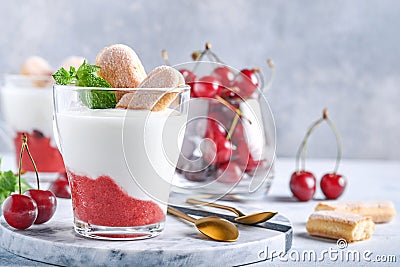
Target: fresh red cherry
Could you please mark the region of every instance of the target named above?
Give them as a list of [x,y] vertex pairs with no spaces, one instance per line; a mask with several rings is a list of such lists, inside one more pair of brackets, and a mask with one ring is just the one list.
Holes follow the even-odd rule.
[[238,87],[232,87],[232,86],[228,88],[227,87],[223,87],[220,91],[219,94],[222,98],[227,99],[234,99],[238,98],[237,92],[238,94],[240,90]]
[[313,196],[316,190],[316,179],[314,175],[310,172],[306,171],[297,171],[292,174],[290,182],[290,188],[293,194],[298,200],[302,201],[306,201],[310,200]]
[[347,182],[345,177],[339,174],[335,173],[328,173],[323,176],[320,183],[321,188],[323,192],[327,199],[336,199],[340,196],[341,196],[346,186]]
[[59,198],[63,198],[70,199],[71,197],[71,193],[67,178],[61,177],[60,177],[51,184],[49,190],[53,192],[55,196]]
[[220,113],[212,112],[208,114],[208,122],[207,124],[208,130],[215,130],[225,136],[227,136],[226,135],[231,123],[231,121],[229,121]]
[[212,140],[214,141],[208,140],[207,142],[203,142],[201,145],[201,150],[205,161],[211,164],[219,164],[227,162],[230,158],[232,154],[232,143],[223,136],[221,135],[222,136],[217,136]]
[[218,137],[225,137],[226,135],[226,131],[224,127],[221,123],[216,120],[210,118],[208,119],[207,120],[207,126],[205,134],[205,138],[210,138],[210,139],[214,140]]
[[235,78],[235,79],[232,83],[232,87],[236,87],[239,88],[239,93],[238,91],[237,95],[242,98],[247,98],[251,96],[257,88],[259,84],[258,79],[256,75],[256,71],[255,70],[247,69],[243,69]]
[[236,143],[235,157],[236,155],[235,159],[238,163],[245,171],[247,173],[252,173],[258,168],[260,164],[261,164],[266,160],[257,160],[253,159],[247,144],[244,140],[242,140]]
[[236,162],[228,162],[223,164],[217,169],[216,178],[217,176],[217,181],[223,183],[228,184],[238,183],[243,175],[243,172],[240,167]]
[[186,84],[187,83],[195,81],[197,76],[191,71],[187,69],[180,69],[179,71],[183,76],[185,80]]
[[216,158],[214,163],[220,164],[221,163],[228,162],[232,154],[232,143],[224,137],[220,136],[215,139],[217,149]]
[[197,97],[210,98],[214,97],[218,92],[220,88],[220,86],[219,82],[215,77],[211,76],[204,76],[197,81],[191,82],[188,84],[190,85],[194,95]]
[[226,87],[230,86],[231,83],[234,79],[234,75],[231,70],[227,67],[225,66],[223,66],[215,68],[211,75],[215,77],[219,81],[222,86]]
[[38,212],[38,214],[34,224],[41,224],[46,222],[50,220],[54,214],[57,206],[57,202],[56,197],[51,191],[47,190],[28,189],[24,194],[25,195],[31,197],[35,202],[37,206]]
[[37,206],[34,200],[28,196],[17,194],[13,194],[6,198],[2,205],[3,215],[7,223],[14,228],[22,230],[32,226],[36,219],[38,214]]

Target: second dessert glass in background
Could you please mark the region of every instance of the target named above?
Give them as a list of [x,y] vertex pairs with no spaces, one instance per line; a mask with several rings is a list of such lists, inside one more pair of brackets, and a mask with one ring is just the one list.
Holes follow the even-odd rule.
[[[60,173],[65,172],[63,161],[55,143],[52,126],[53,114],[52,85],[54,81],[51,76],[27,75],[5,75],[0,93],[0,98],[3,117],[7,125],[12,131],[12,136],[10,136],[14,144],[16,162],[18,166],[19,155],[22,143],[22,133],[27,134],[29,148],[35,160],[38,171],[41,173],[42,181],[48,182],[58,177]],[[29,172],[25,177],[30,181],[34,181],[34,175],[29,175],[29,173],[34,173],[34,169],[26,153],[24,153],[22,163],[22,170]]]

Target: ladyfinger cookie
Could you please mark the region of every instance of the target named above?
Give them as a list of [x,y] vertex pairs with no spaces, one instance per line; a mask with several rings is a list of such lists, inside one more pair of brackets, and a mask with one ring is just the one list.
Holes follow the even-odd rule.
[[375,229],[375,225],[371,218],[354,214],[335,212],[337,211],[316,211],[311,214],[307,222],[306,226],[307,232],[311,235],[329,238],[334,239],[338,239],[342,238],[349,242],[364,240],[370,238]]
[[38,56],[32,56],[25,60],[21,66],[20,69],[21,74],[31,76],[32,82],[35,87],[45,87],[50,86],[53,82],[53,80],[51,76],[53,72],[52,68],[46,60]]
[[26,75],[46,76],[50,76],[54,73],[48,62],[44,59],[38,56],[33,56],[26,59],[21,66],[20,69],[21,74]]
[[340,212],[347,213],[357,214],[363,216],[370,216],[375,223],[383,223],[391,221],[395,217],[396,213],[393,203],[390,201],[339,201],[331,202],[325,201],[327,202],[321,202],[316,206],[315,211],[324,210],[331,210]]
[[173,68],[168,66],[159,66],[150,72],[138,87],[147,89],[137,90],[124,94],[118,101],[116,108],[135,109],[157,111],[163,110],[169,106],[174,101],[178,94],[177,92],[167,92],[159,90],[147,90],[149,88],[176,88],[181,86],[185,83],[183,75],[180,72]]
[[143,66],[139,58],[135,52],[129,47],[125,45],[120,44],[116,44],[108,47],[103,48],[98,54],[96,58],[96,65],[102,68],[98,71],[98,75],[107,81],[112,87],[117,88],[136,88],[147,76]]
[[166,93],[161,91],[138,90],[124,94],[118,102],[116,108],[130,109],[137,110],[142,110],[161,111],[168,107],[177,96],[178,92],[168,92]]

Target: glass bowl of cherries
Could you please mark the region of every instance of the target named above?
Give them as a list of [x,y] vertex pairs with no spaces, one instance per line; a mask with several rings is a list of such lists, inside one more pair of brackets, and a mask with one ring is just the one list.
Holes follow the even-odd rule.
[[[193,61],[173,66],[185,76],[185,82],[191,86],[191,98],[189,106],[189,113],[181,152],[176,171],[176,176],[173,181],[173,192],[213,198],[227,198],[238,199],[257,198],[267,193],[271,185],[273,177],[273,164],[275,153],[275,127],[270,108],[264,94],[265,89],[269,87],[272,81],[274,70],[272,60],[267,61],[271,71],[271,77],[268,82],[264,83],[264,77],[260,70],[256,68],[238,70],[223,63],[211,49],[211,45],[207,43],[204,51],[197,51],[192,54]],[[169,64],[167,53],[163,51],[163,59]]]

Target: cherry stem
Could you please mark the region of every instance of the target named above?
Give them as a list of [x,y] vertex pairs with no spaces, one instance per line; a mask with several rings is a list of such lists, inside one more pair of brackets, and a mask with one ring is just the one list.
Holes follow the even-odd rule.
[[[332,130],[335,136],[337,145],[337,153],[335,167],[333,173],[336,174],[338,170],[342,156],[342,148],[340,135],[335,125],[330,119],[328,116],[328,110],[324,108],[322,118],[319,119],[312,124],[306,134],[297,152],[296,159],[296,170],[299,171],[299,167],[302,167],[302,170],[305,170],[305,162],[306,154],[307,142],[309,137],[317,126],[322,122],[325,120]],[[299,166],[299,162],[301,159],[301,166]]]
[[[305,170],[305,153],[307,142],[309,137],[315,129],[324,119],[325,118],[320,118],[311,125],[308,130],[304,138],[303,139],[301,144],[298,149],[296,156],[296,168],[297,172],[300,171],[299,167],[301,167],[303,171],[304,170]],[[301,166],[299,166],[300,160],[300,158],[302,162]]]
[[[19,190],[19,194],[22,194],[21,183],[21,177],[22,165],[22,161],[23,153],[25,148],[25,144],[24,141],[23,141],[20,152],[19,160],[18,177]],[[24,134],[25,135],[24,133],[22,138],[24,138]]]
[[[200,62],[206,54],[211,62],[213,60],[219,63],[223,63],[215,53],[211,51],[211,43],[207,42],[205,45],[205,49],[202,51],[194,51],[196,52],[192,53],[192,58],[196,61],[196,63],[192,70],[192,72],[195,72]],[[196,58],[193,56],[194,55],[196,55]]]
[[227,101],[220,96],[218,95],[215,96],[215,97],[217,101],[218,101],[226,106],[236,113],[239,116],[243,119],[247,120],[250,123],[248,124],[252,124],[251,120],[244,116],[240,110],[241,109],[236,108]]
[[167,51],[165,49],[163,50],[162,51],[162,57],[164,61],[166,64],[166,65],[171,66],[168,55]]
[[38,171],[35,163],[29,149],[27,141],[27,137],[25,133],[23,133],[22,136],[23,145],[25,145],[27,153],[34,168],[35,173],[37,182],[37,189],[40,190],[40,186],[39,179]]
[[[272,60],[268,58],[267,63],[271,71],[271,75],[270,75],[269,79],[263,88],[263,92],[264,92],[271,87],[272,84],[275,77],[275,66]],[[261,77],[262,79],[262,81],[264,81],[263,77]],[[261,72],[260,73],[261,75]]]
[[230,140],[236,127],[239,120],[240,116],[236,113],[229,130],[226,137],[227,140]]
[[263,93],[264,91],[264,75],[262,71],[258,68],[253,68],[252,70],[255,74],[257,77],[258,82],[258,86],[257,86]]
[[335,166],[333,173],[336,174],[338,170],[342,156],[342,148],[340,135],[334,123],[326,116],[325,119],[328,124],[331,128],[334,133],[337,143],[337,154]]

